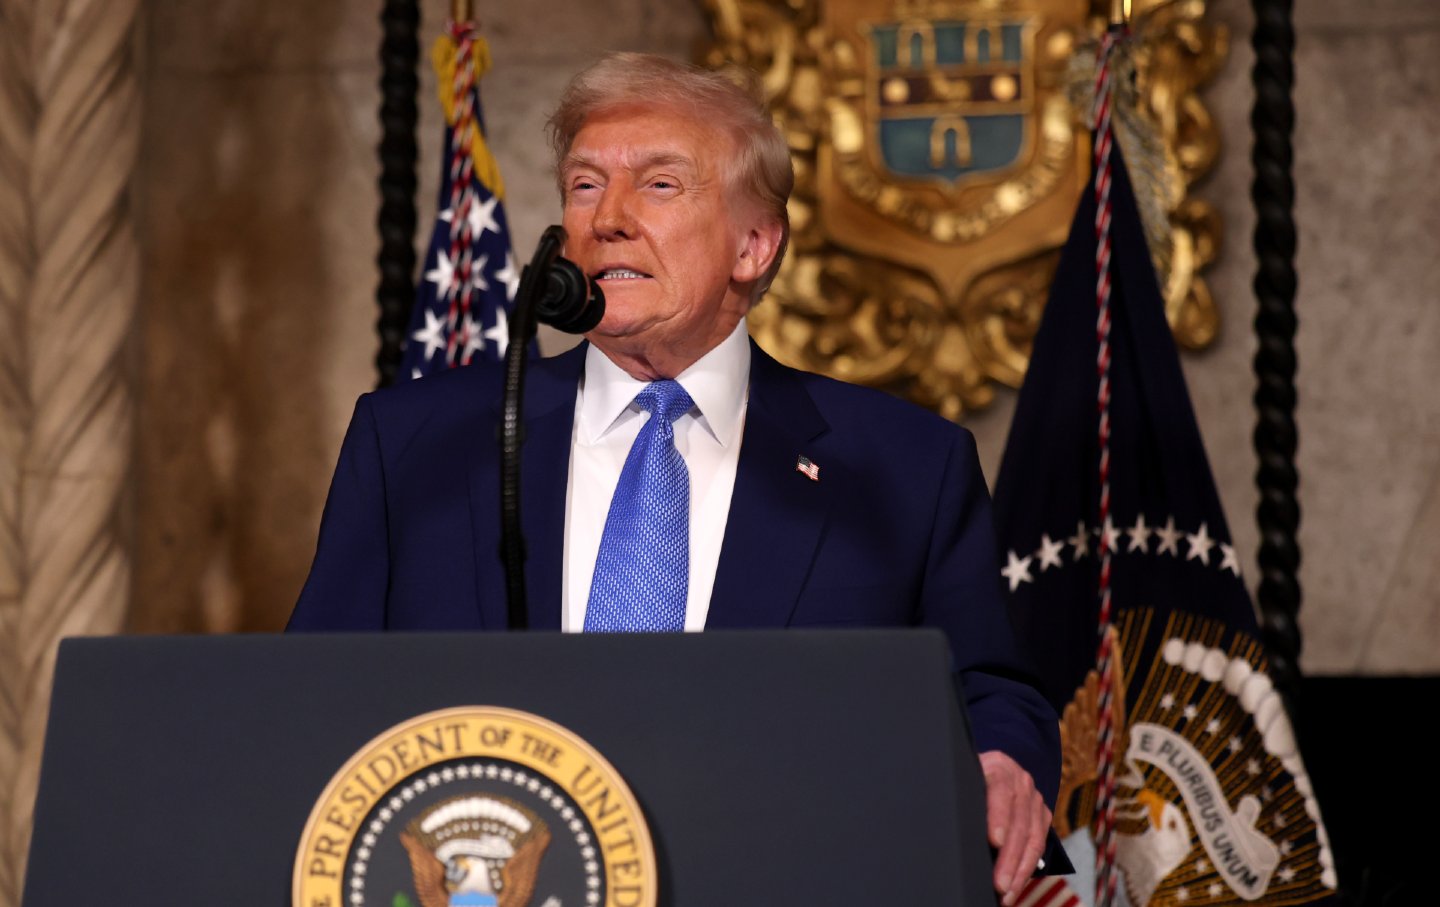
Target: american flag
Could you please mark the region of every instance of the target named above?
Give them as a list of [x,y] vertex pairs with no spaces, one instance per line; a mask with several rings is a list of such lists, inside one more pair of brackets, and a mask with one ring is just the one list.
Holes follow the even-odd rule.
[[509,341],[508,315],[521,279],[514,259],[503,204],[504,186],[485,139],[478,80],[491,66],[488,45],[470,23],[451,23],[432,51],[446,120],[444,150],[436,219],[417,292],[400,371],[400,379],[420,377],[442,369],[471,364],[477,356],[502,361]]
[[1070,887],[1064,878],[1057,876],[1048,876],[1033,880],[1025,889],[1016,903],[1015,907],[1082,907],[1083,901]]
[[805,456],[800,456],[797,461],[796,470],[809,478],[813,481],[819,481],[819,466]]
[[[996,484],[995,516],[1000,562],[997,566],[1017,629],[1041,673],[1043,690],[1061,715],[1065,760],[1054,822],[1078,875],[1064,882],[1036,880],[1022,904],[1202,905],[1338,903],[1339,891],[1328,834],[1283,703],[1267,673],[1266,654],[1199,433],[1121,150],[1115,146],[1108,198],[1110,206],[1108,513],[1102,516],[1101,450],[1097,435],[1098,359],[1095,177],[1084,194],[1046,305]],[[1104,808],[1100,779],[1099,581],[1104,550],[1112,557],[1113,616],[1107,637],[1114,655],[1109,678],[1114,694],[1113,868],[1119,885],[1109,891],[1097,872]]]

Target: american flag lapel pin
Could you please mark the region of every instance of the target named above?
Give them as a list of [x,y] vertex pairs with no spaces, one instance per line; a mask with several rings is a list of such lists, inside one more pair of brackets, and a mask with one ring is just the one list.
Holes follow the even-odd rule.
[[813,481],[819,482],[819,466],[807,457],[802,455],[797,458],[796,471],[804,475]]

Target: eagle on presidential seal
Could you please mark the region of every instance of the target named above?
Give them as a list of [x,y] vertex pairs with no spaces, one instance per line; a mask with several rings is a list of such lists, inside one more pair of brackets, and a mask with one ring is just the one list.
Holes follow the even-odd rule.
[[526,907],[534,891],[540,862],[552,838],[547,827],[532,810],[507,798],[489,795],[462,795],[439,802],[416,818],[398,835],[409,856],[417,895],[423,907]]

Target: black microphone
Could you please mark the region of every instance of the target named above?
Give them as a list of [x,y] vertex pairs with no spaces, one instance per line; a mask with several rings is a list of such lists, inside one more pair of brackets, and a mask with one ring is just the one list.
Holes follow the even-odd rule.
[[[582,334],[596,327],[603,317],[605,305],[602,291],[596,282],[588,278],[576,264],[558,255],[566,238],[565,230],[557,224],[545,229],[532,261],[522,270],[521,292],[534,298],[534,313],[537,320],[566,333]],[[543,283],[535,287],[537,280]]]
[[549,267],[544,293],[536,305],[536,316],[539,321],[566,333],[583,334],[595,328],[603,318],[605,307],[603,292],[597,282],[588,278],[575,263],[558,256]]
[[522,272],[510,322],[511,338],[505,354],[505,373],[499,426],[501,503],[501,557],[505,570],[509,629],[520,630],[529,626],[524,574],[525,544],[521,529],[520,502],[520,451],[523,440],[522,409],[525,363],[538,320],[568,333],[584,333],[596,327],[603,317],[605,305],[602,290],[573,263],[559,256],[567,236],[563,228],[555,224],[545,229],[533,258]]

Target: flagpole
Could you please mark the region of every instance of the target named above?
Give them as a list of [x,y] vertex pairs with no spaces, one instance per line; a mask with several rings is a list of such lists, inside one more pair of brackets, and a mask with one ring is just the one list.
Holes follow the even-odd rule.
[[473,15],[473,5],[471,0],[452,0],[451,7],[451,15],[452,21],[459,23],[472,21]]

